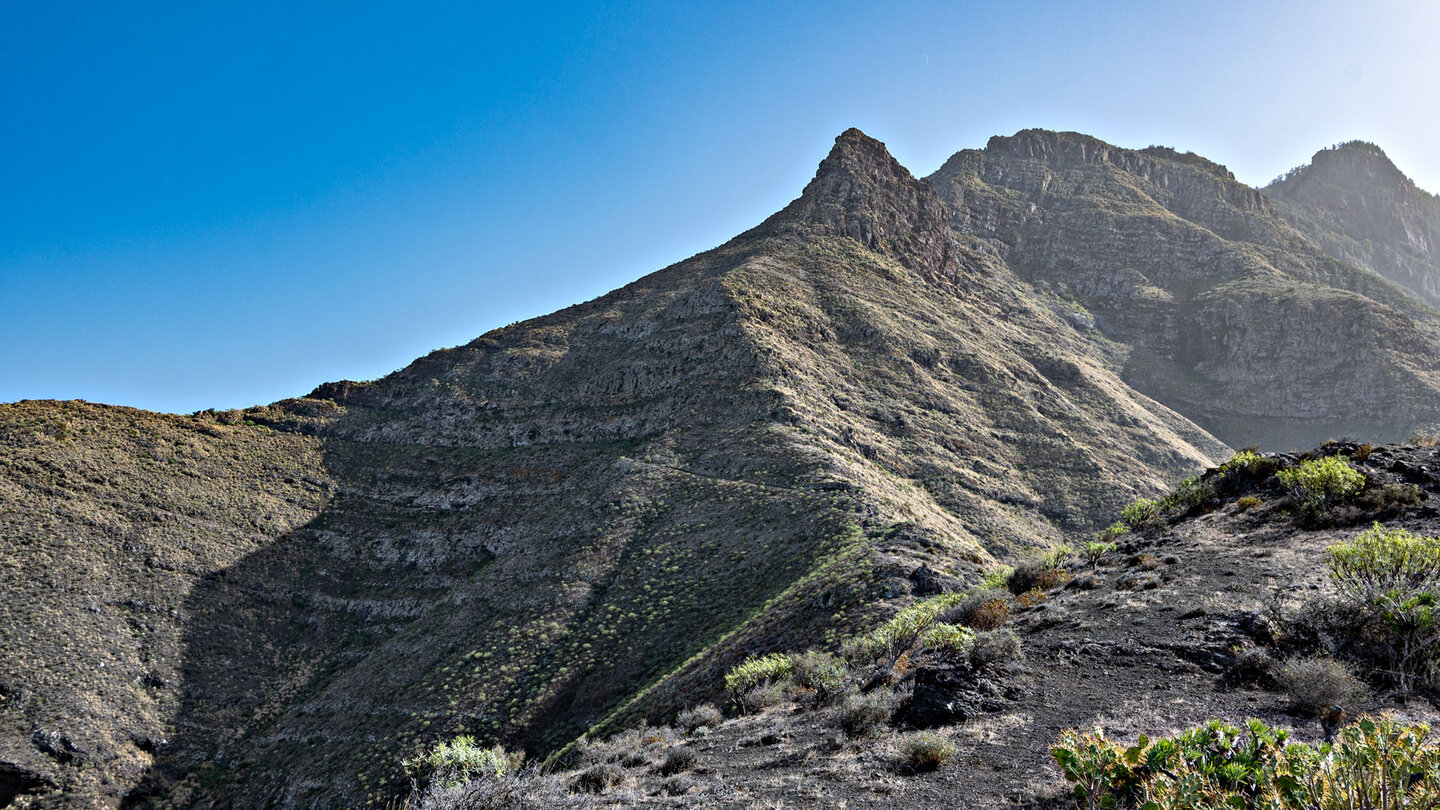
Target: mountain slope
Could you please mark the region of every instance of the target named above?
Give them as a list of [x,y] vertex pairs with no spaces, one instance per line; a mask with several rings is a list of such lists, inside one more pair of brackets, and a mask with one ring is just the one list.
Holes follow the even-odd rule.
[[1081,134],[1026,130],[1014,136],[992,138],[986,149],[957,152],[931,179],[950,209],[955,230],[993,245],[1020,277],[1072,300],[1092,314],[1100,332],[1124,346],[1124,380],[1191,418],[1232,444],[1309,445],[1344,433],[1376,437],[1403,435],[1440,414],[1440,370],[1436,358],[1437,314],[1376,275],[1326,255],[1279,216],[1263,193],[1237,183],[1222,166],[1159,146],[1139,151],[1121,149]]
[[[301,450],[327,495],[244,545],[220,538],[233,555],[187,572],[188,597],[175,613],[180,642],[155,660],[171,710],[146,721],[156,761],[136,799],[193,806],[224,798],[238,806],[335,806],[384,801],[403,790],[396,762],[436,740],[464,732],[545,753],[591,726],[674,709],[715,693],[718,672],[749,650],[812,644],[916,586],[921,567],[970,581],[999,559],[1093,526],[1123,503],[1216,460],[1226,448],[1181,416],[1127,387],[1107,367],[1111,345],[1082,330],[1057,298],[1037,296],[983,245],[955,239],[939,200],[869,137],[846,131],[797,202],[745,235],[599,299],[435,353],[378,382],[325,384],[304,398],[245,412],[246,425],[124,412],[143,435],[172,420]],[[64,702],[4,708],[12,770],[46,774],[80,804],[83,790],[123,794],[136,774],[101,763],[73,769],[25,737],[38,726],[73,739],[107,724]],[[60,654],[44,662],[52,693],[88,689]],[[6,694],[26,682],[35,657],[7,649]],[[10,538],[57,532],[40,509],[7,527]],[[223,489],[263,485],[220,471],[205,482]],[[146,752],[124,741],[111,744],[138,763]],[[73,498],[116,498],[108,483]],[[245,458],[248,451],[201,443],[207,451]],[[46,407],[78,407],[22,404],[17,422]],[[21,487],[40,487],[39,473],[22,471]],[[9,543],[14,558],[30,565],[27,547]],[[27,611],[54,610],[55,600],[38,599]],[[103,689],[84,704],[114,702]]]
[[1309,165],[1295,169],[1263,189],[1283,217],[1331,256],[1374,271],[1434,306],[1440,306],[1440,198],[1416,187],[1376,145],[1355,141],[1317,152]]

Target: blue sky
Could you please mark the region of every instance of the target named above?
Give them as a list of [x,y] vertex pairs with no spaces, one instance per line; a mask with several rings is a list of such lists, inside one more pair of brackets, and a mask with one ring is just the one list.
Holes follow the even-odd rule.
[[463,343],[489,329],[591,298],[746,230],[797,195],[838,132],[853,125],[882,140],[912,172],[928,175],[951,153],[1030,126],[1083,131],[1127,147],[1167,144],[1224,162],[1244,181],[1260,185],[1337,140],[1375,140],[1423,187],[1439,192],[1440,5],[1426,2],[962,3],[764,3],[422,4],[334,3],[3,3],[0,20],[0,399],[79,398],[176,412],[246,406],[304,393],[323,380],[380,377],[431,349]]

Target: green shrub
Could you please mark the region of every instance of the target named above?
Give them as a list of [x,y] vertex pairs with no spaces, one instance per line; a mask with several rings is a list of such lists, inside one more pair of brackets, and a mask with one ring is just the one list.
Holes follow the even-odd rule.
[[963,655],[968,652],[970,643],[975,636],[975,632],[966,627],[937,622],[926,633],[923,639],[924,649],[939,654],[956,654]]
[[913,604],[903,609],[894,617],[868,634],[850,642],[844,648],[847,656],[858,663],[871,663],[878,659],[884,659],[887,669],[892,669],[898,660],[913,649],[937,622],[940,614],[954,607],[966,598],[965,594],[959,592],[942,594]]
[[1083,546],[1083,555],[1088,562],[1093,566],[1098,565],[1100,560],[1117,549],[1117,544],[1113,542],[1098,541],[1088,542]]
[[1147,498],[1139,498],[1122,510],[1122,521],[1128,526],[1131,531],[1140,532],[1162,528],[1164,524],[1159,501]]
[[1335,744],[1290,742],[1286,732],[1252,719],[1242,729],[1215,721],[1172,738],[1151,739],[1142,736],[1134,746],[1125,746],[1105,738],[1099,730],[1089,735],[1067,730],[1051,752],[1065,778],[1072,783],[1077,806],[1088,809],[1141,807],[1145,810],[1348,810],[1437,806],[1440,801],[1440,754],[1429,740],[1429,728],[1424,725],[1403,725],[1388,717],[1366,717],[1340,731]]
[[1095,540],[1098,543],[1111,543],[1120,537],[1130,532],[1130,527],[1124,521],[1117,521],[1104,529],[1096,533]]
[[812,691],[818,703],[828,703],[843,695],[847,686],[848,668],[832,654],[812,650],[791,656],[794,683],[798,686]]
[[1327,572],[1342,603],[1368,617],[1373,625],[1381,630],[1390,646],[1390,668],[1397,676],[1402,690],[1409,691],[1416,678],[1425,675],[1436,665],[1440,644],[1440,628],[1437,624],[1437,606],[1440,602],[1440,538],[1417,535],[1403,528],[1391,529],[1378,523],[1349,541],[1330,546],[1326,564]]
[[1264,503],[1261,498],[1254,496],[1242,496],[1235,501],[1238,511],[1248,511],[1260,506]]
[[725,686],[734,701],[744,708],[744,697],[759,687],[790,680],[793,672],[793,667],[790,657],[784,654],[774,653],[761,656],[751,656],[731,670],[725,677]]
[[1202,481],[1194,477],[1189,477],[1182,480],[1174,491],[1160,499],[1157,503],[1157,509],[1162,513],[1167,511],[1188,512],[1193,509],[1207,507],[1216,494],[1214,486],[1208,482]]
[[1365,476],[1355,468],[1349,459],[1343,456],[1337,455],[1304,461],[1294,467],[1279,471],[1276,478],[1289,490],[1292,498],[1302,514],[1313,516],[1359,492],[1365,486]]
[[1006,584],[1014,569],[1010,566],[1001,566],[1001,567],[986,574],[982,580],[982,588],[994,590],[1002,590],[1006,588]]
[[1073,552],[1070,546],[1064,544],[1045,551],[1040,558],[1040,562],[1047,567],[1053,569],[1058,569],[1063,568],[1064,564]]
[[408,776],[419,785],[435,785],[450,787],[488,777],[501,777],[519,767],[523,761],[523,754],[506,752],[503,747],[497,745],[489,748],[480,747],[472,736],[462,735],[447,741],[439,742],[423,755],[402,761],[402,766]]
[[909,737],[902,743],[901,750],[908,764],[916,771],[931,771],[953,758],[957,750],[955,744],[943,736],[933,732],[920,732]]

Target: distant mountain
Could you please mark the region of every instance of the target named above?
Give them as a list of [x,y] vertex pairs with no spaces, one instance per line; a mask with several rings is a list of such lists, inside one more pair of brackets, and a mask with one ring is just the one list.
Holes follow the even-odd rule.
[[1263,193],[1236,182],[1222,165],[1162,147],[1128,151],[1080,134],[1031,130],[991,140],[985,149],[958,152],[930,178],[951,211],[955,231],[987,240],[1020,277],[1073,302],[1093,316],[1099,332],[1118,344],[1126,382],[1193,419],[1233,446],[1257,443],[1267,447],[1307,446],[1342,435],[1395,439],[1440,416],[1440,367],[1437,363],[1440,316],[1392,284],[1359,267],[1326,254],[1285,220]]
[[752,651],[799,649],[849,631],[913,593],[974,582],[1003,563],[1096,530],[1128,502],[1225,458],[1230,443],[1336,431],[1364,435],[1408,430],[1436,413],[1436,314],[1385,280],[1325,254],[1215,163],[1163,149],[1130,152],[1078,135],[1029,131],[956,156],[929,182],[912,177],[875,139],[847,130],[796,201],[747,233],[600,298],[430,354],[380,381],[325,383],[306,396],[239,412],[171,416],[83,403],[25,402],[0,407],[0,628],[0,789],[61,807],[127,800],[132,806],[333,807],[384,803],[405,792],[398,761],[457,733],[549,753],[579,736],[713,699],[725,668]]
[[1316,153],[1308,166],[1296,168],[1263,189],[1275,202],[1278,212],[1329,255],[1376,272],[1434,306],[1440,306],[1440,197],[1417,188],[1376,145],[1354,140]]

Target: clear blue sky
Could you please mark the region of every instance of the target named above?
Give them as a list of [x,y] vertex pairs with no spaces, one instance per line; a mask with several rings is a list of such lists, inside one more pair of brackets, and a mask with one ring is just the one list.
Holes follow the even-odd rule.
[[244,406],[305,393],[322,380],[377,378],[433,348],[463,343],[489,329],[591,298],[746,230],[797,195],[838,132],[853,125],[882,140],[915,174],[930,174],[950,153],[1029,126],[1083,131],[1127,147],[1167,144],[1224,162],[1243,180],[1260,185],[1334,141],[1375,140],[1423,187],[1440,191],[1440,5],[1433,2],[915,3],[840,2],[512,4],[247,3],[15,2],[0,4],[0,399],[79,398],[171,411]]

